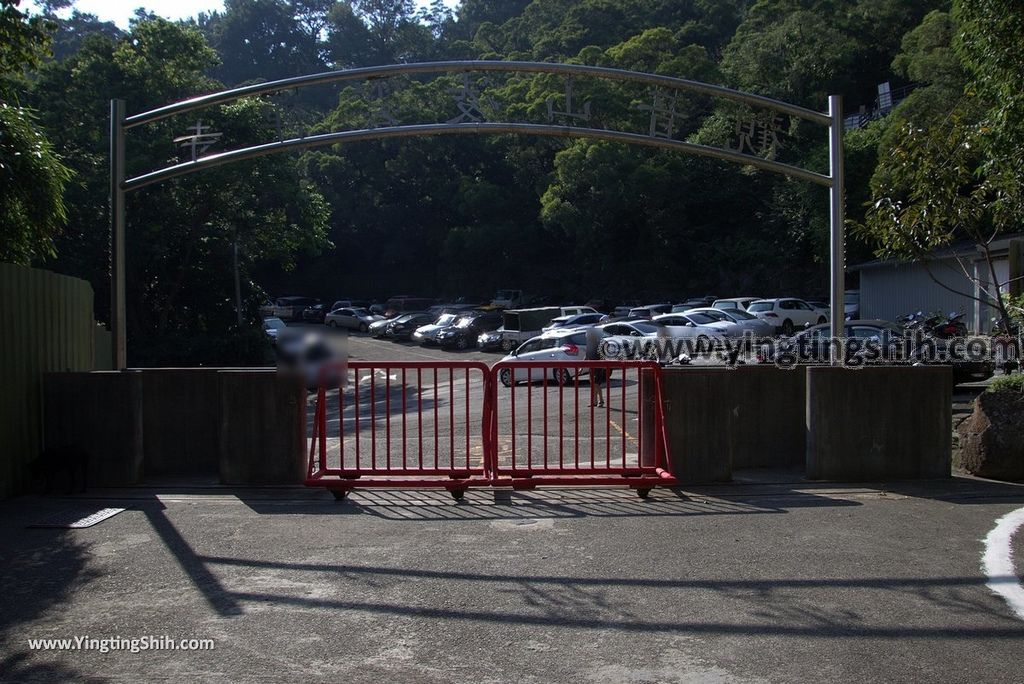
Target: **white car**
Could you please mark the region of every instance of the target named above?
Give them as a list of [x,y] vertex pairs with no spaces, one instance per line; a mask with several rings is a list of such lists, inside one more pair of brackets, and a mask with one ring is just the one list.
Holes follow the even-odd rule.
[[[587,341],[587,334],[585,330],[558,330],[529,339],[510,354],[502,359],[502,363],[524,363],[533,362],[537,363],[555,361],[586,361]],[[544,380],[544,372],[540,369],[516,369],[504,368],[499,371],[499,380],[506,387],[510,387],[519,382],[530,380],[539,381]],[[562,385],[569,384],[574,376],[569,369],[554,369],[551,376],[552,380]]]
[[685,312],[664,314],[655,317],[652,322],[667,326],[669,336],[680,337],[698,337],[702,335],[709,338],[740,338],[743,333],[741,328],[731,321],[691,309]]
[[[668,338],[673,330],[654,321],[646,320],[631,320],[607,323],[596,327],[603,337],[601,342],[603,354],[608,354],[615,358],[635,359],[640,358],[655,358],[661,354],[658,347],[651,345],[658,338]],[[684,336],[684,332],[676,336]]]
[[[733,336],[737,329],[727,322],[720,321],[712,317],[697,313],[688,312],[681,313],[670,313],[657,316],[651,322],[663,326],[662,337],[681,339],[689,338],[694,339],[721,340]],[[742,335],[741,331],[738,335]]]
[[343,328],[357,330],[361,332],[367,332],[372,324],[383,319],[382,316],[371,314],[368,309],[358,308],[342,308],[333,311],[325,316],[325,323],[328,327],[337,328]]
[[817,310],[804,300],[793,298],[774,298],[759,300],[750,304],[747,311],[772,325],[775,330],[789,336],[806,327],[821,324],[828,322],[827,312]]
[[583,313],[572,315],[564,315],[552,319],[549,325],[545,326],[542,330],[546,332],[558,329],[572,329],[596,325],[604,316],[604,314],[593,312],[595,313]]
[[746,311],[750,304],[763,298],[748,296],[743,297],[716,299],[712,304],[712,308],[723,310],[739,310]]
[[766,337],[774,334],[774,327],[769,323],[745,311],[737,309],[720,309],[705,307],[690,310],[685,313],[699,313],[725,323],[731,324],[729,337],[739,337],[748,331],[756,337]]

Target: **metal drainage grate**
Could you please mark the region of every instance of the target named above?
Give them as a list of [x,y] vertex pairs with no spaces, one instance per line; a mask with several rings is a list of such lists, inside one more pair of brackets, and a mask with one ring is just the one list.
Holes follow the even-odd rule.
[[127,509],[124,508],[104,508],[100,509],[79,507],[61,511],[40,522],[28,525],[29,528],[73,528],[77,529],[90,527],[110,518]]

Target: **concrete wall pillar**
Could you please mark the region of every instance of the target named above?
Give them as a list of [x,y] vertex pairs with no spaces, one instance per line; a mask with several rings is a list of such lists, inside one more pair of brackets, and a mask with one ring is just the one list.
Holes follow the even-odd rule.
[[807,476],[812,479],[863,481],[949,477],[951,473],[952,369],[947,367],[871,367],[854,370],[838,367],[809,367],[807,373],[806,429],[807,433]]
[[306,419],[306,404],[307,392],[303,377],[271,370],[225,370],[218,373],[220,388],[220,427],[219,431],[220,475],[222,483],[243,485],[262,484],[301,484],[305,479]]
[[804,369],[785,370],[770,366],[742,366],[734,369],[698,367],[666,368],[663,373],[663,393],[672,467],[675,475],[687,483],[714,482],[731,479],[733,468],[774,467],[778,468],[796,466],[803,462],[805,447],[804,403],[805,377]]

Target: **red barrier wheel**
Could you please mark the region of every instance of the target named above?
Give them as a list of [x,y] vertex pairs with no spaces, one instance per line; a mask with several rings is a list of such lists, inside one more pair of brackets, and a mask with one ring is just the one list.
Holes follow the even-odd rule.
[[650,488],[639,488],[636,490],[638,495],[641,499],[647,499],[651,490]]
[[347,496],[350,490],[344,489],[331,489],[330,491],[336,500],[344,500]]
[[465,490],[451,490],[451,494],[455,501],[463,501],[465,494]]

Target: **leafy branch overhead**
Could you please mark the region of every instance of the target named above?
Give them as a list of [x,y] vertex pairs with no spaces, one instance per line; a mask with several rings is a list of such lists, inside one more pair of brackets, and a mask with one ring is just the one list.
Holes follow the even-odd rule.
[[[857,234],[877,247],[878,256],[928,260],[930,251],[966,242],[970,253],[980,252],[990,265],[981,279],[967,274],[966,281],[992,282],[980,299],[999,308],[1003,326],[1011,319],[1003,298],[998,294],[992,265],[991,244],[1002,234],[1019,231],[1024,213],[1024,95],[1024,26],[1018,1],[988,0],[981,2],[955,2],[952,14],[934,12],[904,40],[904,51],[894,64],[927,83],[896,110],[884,138],[872,183],[873,196],[864,223],[856,227]],[[973,283],[965,282],[962,289],[969,290]]]

